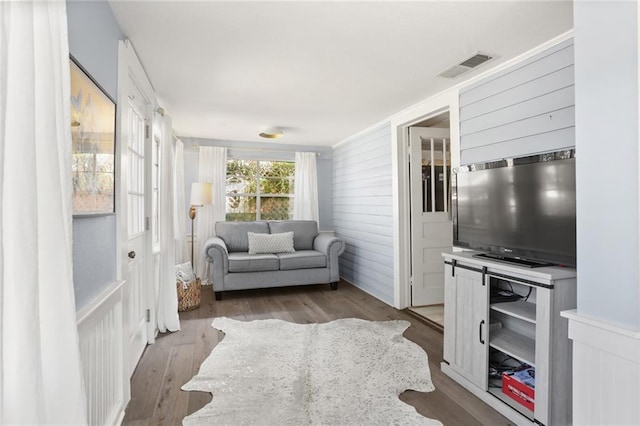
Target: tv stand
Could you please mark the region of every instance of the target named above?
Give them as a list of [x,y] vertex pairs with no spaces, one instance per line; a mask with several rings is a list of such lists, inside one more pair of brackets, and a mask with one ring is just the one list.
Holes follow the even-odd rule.
[[516,257],[511,257],[493,253],[479,253],[472,256],[477,257],[484,258],[500,262],[509,263],[520,266],[530,268],[534,268],[552,266],[554,264],[546,262]]
[[[490,406],[519,426],[551,426],[572,424],[572,349],[568,334],[568,321],[560,316],[560,311],[576,308],[576,269],[553,266],[533,269],[511,263],[497,262],[486,256],[477,256],[477,252],[444,253],[444,335],[442,371]],[[521,368],[527,366],[535,368],[535,392],[531,406],[520,401],[521,392],[509,391],[509,382],[503,381],[504,367]],[[505,290],[519,296],[518,300],[491,301],[491,294]]]

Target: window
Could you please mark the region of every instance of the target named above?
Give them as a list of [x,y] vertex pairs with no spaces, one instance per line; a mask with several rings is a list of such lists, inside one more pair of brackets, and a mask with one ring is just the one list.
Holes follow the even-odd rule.
[[160,170],[160,141],[155,137],[154,140],[152,155],[152,239],[154,244],[159,244],[159,192]]
[[241,160],[232,159],[227,161],[226,194],[226,221],[282,220],[291,219],[293,212],[293,199],[295,163],[282,161]]
[[423,212],[447,212],[451,210],[451,177],[451,170],[450,141],[447,139],[436,140],[432,138],[422,140],[422,180],[423,186],[422,190],[423,208]]
[[128,148],[129,167],[127,188],[128,204],[128,235],[130,238],[138,235],[145,231],[144,223],[145,219],[145,158],[144,145],[145,141],[144,118],[136,107],[131,105],[128,125],[131,130],[131,136],[128,142]]

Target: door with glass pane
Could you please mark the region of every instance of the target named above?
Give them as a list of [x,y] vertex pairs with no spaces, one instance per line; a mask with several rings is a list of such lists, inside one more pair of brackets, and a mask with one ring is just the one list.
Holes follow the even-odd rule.
[[452,224],[450,216],[450,148],[449,129],[412,127],[409,130],[410,147],[411,199],[411,243],[412,261],[411,306],[422,306],[444,303],[444,264],[440,253],[451,250],[452,244]]
[[148,265],[147,252],[146,198],[145,194],[146,182],[145,164],[146,150],[146,142],[148,131],[145,118],[147,107],[144,97],[133,80],[129,80],[128,102],[125,106],[123,140],[127,144],[122,149],[123,176],[126,176],[127,248],[127,255],[124,300],[126,335],[128,339],[128,361],[129,373],[132,374],[147,344],[147,269]]

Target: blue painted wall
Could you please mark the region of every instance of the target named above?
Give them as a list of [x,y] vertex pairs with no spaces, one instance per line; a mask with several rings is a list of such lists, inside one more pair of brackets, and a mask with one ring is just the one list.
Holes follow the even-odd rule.
[[118,41],[125,38],[119,26],[107,1],[77,1],[67,1],[67,12],[70,52],[104,89],[116,100],[117,97]]
[[636,331],[640,330],[640,249],[638,237],[640,233],[639,186],[639,123],[638,90],[639,81],[638,2],[596,2],[580,1],[574,3],[575,37],[576,139],[577,218],[578,294],[577,306],[579,314],[622,325]]
[[[118,43],[124,36],[107,2],[103,1],[67,1],[67,14],[70,52],[74,57],[113,98],[117,99],[117,71]],[[76,308],[80,310],[116,279],[116,216],[112,215],[96,217],[73,217],[73,265]]]

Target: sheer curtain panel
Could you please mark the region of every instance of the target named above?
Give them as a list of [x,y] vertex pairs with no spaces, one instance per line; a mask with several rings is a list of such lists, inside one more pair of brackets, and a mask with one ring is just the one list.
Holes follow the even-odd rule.
[[186,238],[186,220],[188,216],[188,211],[186,207],[185,194],[184,167],[184,143],[176,138],[175,143],[174,181],[175,194],[174,205],[174,224],[176,251],[176,264],[184,263],[190,260]]
[[316,153],[312,152],[295,152],[294,203],[293,215],[295,220],[315,220],[317,223],[319,218],[318,207],[317,167],[316,162]]
[[196,219],[197,221],[197,240],[199,248],[197,258],[194,262],[197,266],[196,271],[197,275],[202,279],[203,284],[214,284],[209,280],[210,275],[209,264],[206,260],[203,249],[204,245],[209,238],[215,235],[215,223],[218,221],[224,221],[226,216],[226,175],[227,149],[223,147],[200,147],[199,154],[199,173],[198,178],[199,182],[212,182],[212,204],[203,206],[198,208]]
[[32,2],[0,2],[0,312],[0,424],[70,424],[79,425],[87,423],[86,404],[79,349],[72,274],[71,139],[69,56],[65,1],[42,1]]
[[175,265],[175,248],[176,244],[174,226],[175,219],[174,188],[174,159],[172,124],[171,118],[165,114],[162,118],[160,148],[160,166],[159,199],[160,261],[160,269],[157,314],[157,324],[160,332],[180,330],[176,284]]

